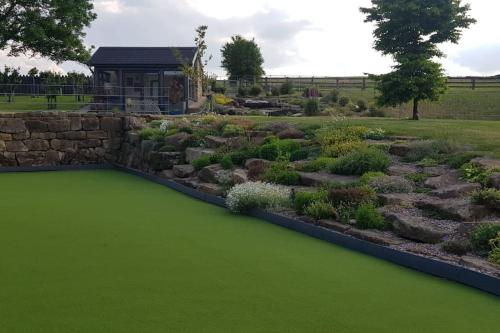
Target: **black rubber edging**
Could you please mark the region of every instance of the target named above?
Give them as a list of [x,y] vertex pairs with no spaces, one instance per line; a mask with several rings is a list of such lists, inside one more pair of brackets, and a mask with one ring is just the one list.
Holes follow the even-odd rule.
[[115,166],[111,164],[89,164],[87,165],[70,165],[48,166],[21,167],[0,167],[0,173],[30,172],[41,172],[62,171],[67,171],[90,170],[111,170],[115,169]]
[[[408,268],[469,286],[500,297],[500,278],[495,277],[471,270],[464,267],[382,246],[347,235],[339,232],[303,222],[299,220],[259,209],[250,210],[248,215],[291,230],[352,250]],[[225,199],[202,192],[170,180],[165,179],[136,170],[117,165],[102,164],[104,165],[65,166],[43,167],[9,168],[0,168],[0,173],[7,172],[65,171],[72,170],[92,170],[115,169],[165,186],[194,198],[226,209]]]

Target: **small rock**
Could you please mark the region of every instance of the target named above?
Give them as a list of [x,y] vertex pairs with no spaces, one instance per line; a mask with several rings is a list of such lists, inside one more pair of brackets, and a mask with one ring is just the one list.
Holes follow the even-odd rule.
[[335,221],[329,220],[320,220],[316,222],[316,224],[324,228],[330,229],[336,231],[344,233],[345,232],[351,228],[349,225],[343,224]]
[[482,258],[470,256],[462,256],[459,262],[460,265],[467,266],[480,271],[493,272],[498,272],[499,266],[494,265]]
[[407,194],[403,193],[395,193],[391,194],[379,194],[378,196],[381,203],[386,206],[394,206],[409,207],[413,207],[414,205],[414,195]]
[[206,136],[205,139],[205,141],[210,148],[216,148],[227,145],[228,139],[223,137],[213,136]]
[[476,221],[488,215],[488,211],[485,207],[473,205],[469,198],[459,199],[448,199],[426,198],[416,202],[416,206],[422,210],[426,211],[436,219],[449,219],[459,221]]
[[402,157],[406,157],[410,151],[410,148],[408,144],[400,143],[395,143],[393,144],[392,144],[389,150],[389,153],[396,156]]
[[185,156],[186,162],[191,163],[200,158],[208,156],[215,154],[215,151],[211,149],[199,148],[187,148],[185,154]]
[[452,170],[447,166],[436,166],[434,167],[424,167],[423,169],[423,173],[427,174],[430,177],[436,177],[445,175],[451,172]]
[[192,165],[188,164],[186,165],[177,165],[173,166],[173,173],[176,177],[183,178],[188,178],[194,175],[195,171],[195,169]]
[[245,168],[248,169],[248,178],[252,180],[258,180],[266,170],[272,162],[262,159],[250,159],[245,162]]

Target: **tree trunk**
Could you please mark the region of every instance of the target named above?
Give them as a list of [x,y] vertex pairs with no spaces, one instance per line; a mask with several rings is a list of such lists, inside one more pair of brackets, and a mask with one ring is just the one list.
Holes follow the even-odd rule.
[[418,99],[414,99],[413,104],[413,120],[419,120],[419,114],[418,107],[419,101]]

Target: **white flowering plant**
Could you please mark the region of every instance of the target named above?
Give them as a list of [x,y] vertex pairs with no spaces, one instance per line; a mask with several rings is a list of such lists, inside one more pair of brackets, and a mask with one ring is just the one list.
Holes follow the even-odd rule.
[[226,204],[232,212],[241,213],[249,210],[253,208],[270,208],[285,207],[291,205],[291,191],[287,187],[261,182],[249,182],[237,185],[232,188],[229,192],[226,199]]
[[160,124],[159,128],[161,132],[166,132],[170,129],[171,129],[174,124],[171,122],[167,120],[163,120]]

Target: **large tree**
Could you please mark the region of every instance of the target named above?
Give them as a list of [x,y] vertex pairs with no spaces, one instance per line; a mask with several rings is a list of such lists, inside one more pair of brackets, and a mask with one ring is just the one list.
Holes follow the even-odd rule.
[[231,41],[226,43],[221,50],[222,54],[222,67],[227,71],[229,78],[233,80],[245,78],[260,78],[264,73],[262,66],[264,62],[259,46],[256,43],[254,39],[248,40],[239,35],[231,37]]
[[395,61],[394,72],[384,75],[372,76],[377,82],[377,89],[381,94],[377,101],[382,105],[391,105],[409,102],[413,100],[413,119],[419,120],[418,108],[419,102],[427,99],[436,100],[444,91],[444,75],[439,64],[435,63],[432,59],[445,56],[439,49],[439,44],[447,42],[458,43],[463,31],[476,21],[469,16],[470,6],[459,0],[372,0],[372,7],[359,9],[366,15],[365,22],[371,22],[375,23],[374,35],[375,39],[374,48],[383,54],[392,56]]
[[89,58],[90,52],[82,42],[85,35],[83,31],[96,17],[91,0],[0,0],[0,50],[9,49],[11,57],[23,54],[41,55],[57,62],[69,60],[85,63]]

